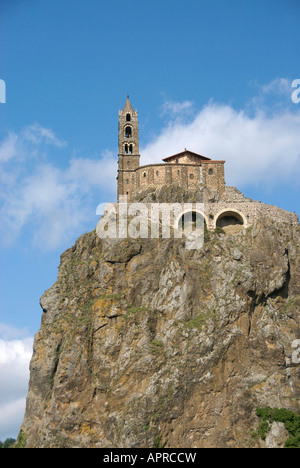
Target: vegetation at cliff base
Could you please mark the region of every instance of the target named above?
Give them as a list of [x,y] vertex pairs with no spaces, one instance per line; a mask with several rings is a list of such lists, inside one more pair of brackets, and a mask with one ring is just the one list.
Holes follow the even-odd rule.
[[17,441],[16,440],[16,439],[11,438],[7,438],[4,442],[0,441],[0,448],[8,448]]
[[270,429],[270,425],[275,421],[284,423],[284,425],[289,434],[289,438],[285,442],[285,448],[300,448],[300,415],[292,411],[282,408],[281,409],[275,408],[266,407],[264,408],[257,408],[256,413],[257,416],[262,419],[261,423],[259,425],[257,432],[260,437],[265,440],[267,434]]

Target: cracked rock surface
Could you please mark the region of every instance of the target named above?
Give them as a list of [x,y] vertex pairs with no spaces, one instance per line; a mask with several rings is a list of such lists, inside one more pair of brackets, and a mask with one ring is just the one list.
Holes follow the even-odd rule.
[[[25,418],[22,427],[29,447],[152,447],[155,439],[169,447],[263,447],[267,444],[250,436],[259,423],[255,413],[257,406],[283,407],[296,411],[299,407],[299,366],[292,358],[294,340],[299,339],[300,281],[300,226],[290,226],[263,219],[252,227],[233,236],[211,233],[201,250],[186,250],[182,240],[163,239],[102,241],[94,232],[81,236],[74,246],[62,254],[57,282],[41,297],[42,317],[41,326],[35,337]],[[274,436],[269,444],[275,447],[279,438]]]

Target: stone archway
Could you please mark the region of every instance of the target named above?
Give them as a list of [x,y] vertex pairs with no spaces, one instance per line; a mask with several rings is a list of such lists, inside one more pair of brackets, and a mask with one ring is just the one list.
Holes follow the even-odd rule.
[[239,233],[245,226],[246,228],[247,222],[245,216],[241,212],[233,210],[224,210],[216,216],[216,223],[215,228],[219,228],[223,230],[227,235],[231,235]]
[[175,223],[175,227],[179,229],[189,226],[192,229],[196,227],[198,222],[203,228],[203,226],[202,222],[207,228],[207,222],[204,214],[201,212],[192,209],[181,213],[179,217],[177,219]]

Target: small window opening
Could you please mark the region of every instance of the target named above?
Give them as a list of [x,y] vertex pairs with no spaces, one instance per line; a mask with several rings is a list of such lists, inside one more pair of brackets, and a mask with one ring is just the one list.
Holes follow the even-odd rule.
[[126,121],[129,122],[131,121],[131,115],[128,113],[126,116]]
[[125,154],[128,154],[128,146],[129,145],[125,144]]
[[193,179],[194,178],[194,174],[190,174],[190,179]]
[[159,174],[159,171],[156,171],[156,176],[160,175]]
[[132,133],[132,131],[131,127],[127,126],[125,129],[125,137],[127,138],[131,137]]
[[129,153],[132,154],[133,152],[133,146],[131,143],[129,146]]
[[209,175],[213,175],[214,174],[214,170],[213,169],[209,169]]
[[126,184],[129,184],[129,180],[127,178],[126,180]]
[[180,163],[179,162],[179,161],[180,160],[176,159],[176,164]]
[[146,172],[144,172],[143,175],[143,177],[146,177]]

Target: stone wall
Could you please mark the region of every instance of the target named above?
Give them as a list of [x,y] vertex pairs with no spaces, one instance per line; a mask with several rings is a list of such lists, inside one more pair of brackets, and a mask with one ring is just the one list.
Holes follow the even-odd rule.
[[[279,223],[291,226],[299,224],[299,219],[296,213],[289,212],[275,206],[262,203],[258,201],[254,201],[246,197],[234,187],[226,187],[225,193],[218,199],[216,195],[208,197],[214,193],[205,189],[201,202],[187,203],[179,202],[175,199],[168,203],[161,203],[161,210],[162,216],[168,216],[170,205],[175,204],[181,207],[181,214],[177,209],[175,219],[171,216],[171,225],[177,227],[178,221],[183,213],[188,211],[200,213],[204,217],[208,230],[212,231],[219,227],[223,227],[220,223],[221,218],[227,224],[239,225],[230,233],[236,233],[243,228],[247,228],[252,225],[259,219],[267,218]],[[155,171],[162,172],[164,168],[168,169],[166,176],[172,177],[171,169],[176,169],[176,165],[162,165],[145,166],[136,172],[141,175],[146,171],[145,189],[152,184],[156,174]],[[140,199],[141,206],[146,207],[147,217],[151,215],[151,205],[159,202],[156,193],[155,186],[152,185],[152,189],[147,195],[147,189],[144,198]],[[116,212],[118,214],[118,204],[114,204]],[[131,206],[131,200],[127,197],[128,206]],[[192,191],[194,187],[188,187]]]
[[225,191],[225,181],[224,166],[224,162],[220,161],[202,161],[203,173],[203,182],[205,186],[217,192],[221,197]]
[[[152,186],[159,187],[166,185],[177,184],[183,188],[189,190],[195,190],[199,184],[199,183],[215,191],[221,196],[222,196],[225,190],[224,169],[224,165],[220,162],[209,161],[202,164],[179,164],[173,163],[145,165],[136,169],[135,182],[133,176],[129,183],[135,184],[135,188]],[[126,195],[126,190],[122,193]],[[128,193],[132,193],[130,189]]]

